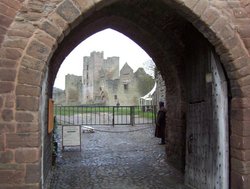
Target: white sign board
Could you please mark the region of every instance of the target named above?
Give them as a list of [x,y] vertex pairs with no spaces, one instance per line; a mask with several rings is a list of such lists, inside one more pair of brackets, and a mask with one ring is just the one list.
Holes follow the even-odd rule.
[[80,126],[63,126],[63,146],[76,146],[81,145],[80,128]]

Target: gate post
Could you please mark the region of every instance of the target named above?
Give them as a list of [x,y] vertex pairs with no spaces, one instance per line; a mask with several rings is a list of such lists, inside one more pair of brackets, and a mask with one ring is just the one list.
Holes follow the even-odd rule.
[[115,112],[115,107],[113,105],[113,109],[112,116],[113,116],[112,118],[112,122],[113,128],[115,123],[114,117],[115,119],[115,114],[114,110]]
[[135,123],[134,116],[135,112],[135,108],[136,107],[132,106],[130,108],[130,123],[133,127]]

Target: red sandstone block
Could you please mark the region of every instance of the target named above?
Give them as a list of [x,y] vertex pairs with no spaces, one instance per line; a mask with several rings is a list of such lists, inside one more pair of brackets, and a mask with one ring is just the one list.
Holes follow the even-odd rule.
[[245,161],[250,161],[250,150],[241,150],[233,148],[231,148],[231,157],[233,157],[240,160]]
[[231,115],[235,120],[242,121],[250,121],[250,109],[235,109],[231,111]]
[[202,0],[198,1],[198,2],[195,6],[193,10],[194,10],[195,13],[199,16],[201,16],[204,12],[208,6],[208,1],[206,0]]
[[17,111],[15,115],[16,121],[20,123],[21,122],[30,122],[34,121],[34,116],[31,112],[23,111]]
[[39,182],[38,184],[10,184],[12,185],[6,184],[2,184],[0,185],[0,189],[41,189],[40,184],[39,186]]
[[6,163],[4,164],[0,164],[0,183],[2,184],[6,184],[8,183],[13,184],[22,183],[20,182],[24,181],[25,169],[25,165],[10,163]]
[[235,148],[240,149],[249,150],[250,148],[250,136],[246,137],[243,137],[238,135],[232,134],[231,137],[231,146]]
[[15,98],[14,94],[8,94],[7,96],[6,94],[5,107],[7,108],[11,108],[9,109],[14,108],[15,108]]
[[21,59],[21,64],[23,67],[30,68],[30,69],[42,71],[44,67],[45,63],[45,62],[38,59],[33,58],[28,56],[24,56],[22,60]]
[[33,163],[38,162],[39,158],[40,158],[39,156],[39,152],[37,148],[18,148],[15,153],[15,161],[18,163]]
[[231,189],[249,189],[250,187],[250,174],[246,175],[241,174],[235,171],[231,171],[230,174],[231,172],[231,180],[230,178],[231,184]]
[[37,59],[46,61],[48,56],[49,56],[50,50],[50,48],[36,40],[33,40],[29,45],[26,52],[27,52],[28,55]]
[[242,174],[247,175],[245,174],[250,174],[250,161],[243,161],[233,158],[231,158],[231,166],[232,170],[234,170]]
[[8,150],[6,151],[0,152],[0,163],[11,163],[14,159],[14,155],[13,151]]
[[40,96],[41,88],[39,86],[25,85],[18,85],[16,89],[16,93],[17,95],[32,96],[36,97]]
[[15,81],[16,74],[16,70],[12,69],[0,69],[0,80],[3,81]]
[[0,95],[0,110],[3,106],[3,99]]
[[[233,98],[231,101],[231,108],[234,109],[249,108],[250,108],[250,97],[239,98],[235,97],[237,98]],[[250,76],[247,76],[249,80],[250,83]]]
[[5,16],[14,18],[16,14],[16,10],[5,5],[6,4],[0,3],[0,10],[1,14],[5,15]]
[[72,2],[68,1],[65,1],[59,5],[56,11],[63,19],[69,23],[72,23],[79,15],[80,17],[80,11],[74,6]]
[[3,3],[8,6],[17,10],[20,8],[21,8],[21,4],[20,1],[12,0],[13,1],[7,0],[1,0],[2,2]]
[[206,9],[204,13],[203,13],[201,17],[203,21],[204,20],[207,24],[207,25],[211,25],[218,19],[220,15],[218,11],[215,9],[210,7]]
[[4,109],[3,111],[2,109],[1,118],[5,121],[12,121],[14,116],[13,115],[13,110],[9,109]]
[[38,123],[18,123],[16,128],[16,132],[19,133],[26,133],[33,132],[37,132],[39,131],[39,127]]
[[25,183],[38,183],[40,180],[41,175],[40,172],[41,174],[40,168],[41,170],[41,167],[39,163],[35,164],[27,164],[26,169]]
[[199,0],[185,0],[184,3],[186,6],[192,9],[197,3]]
[[17,110],[33,111],[37,111],[39,107],[39,99],[35,97],[23,96],[17,96],[16,102],[16,106]]
[[240,121],[233,119],[231,119],[231,131],[236,134],[242,136],[250,136],[250,121]]
[[4,151],[5,149],[6,144],[5,139],[5,134],[4,133],[0,133],[0,151]]
[[1,94],[5,93],[9,93],[13,91],[14,89],[14,83],[10,82],[0,82],[0,87],[1,85],[0,90],[0,94],[3,93]]
[[238,29],[239,33],[240,34],[242,38],[249,38],[250,36],[250,26],[248,25],[239,25]]
[[19,72],[18,81],[19,83],[31,85],[35,86],[39,86],[41,81],[42,73],[38,71],[22,67],[21,67]]
[[16,49],[10,48],[2,48],[0,52],[0,57],[3,58],[13,60],[18,60],[21,56],[22,55],[20,51]]
[[15,131],[16,125],[17,124],[13,123],[7,122],[9,123],[0,123],[0,133],[14,133]]
[[6,147],[9,148],[29,147],[38,147],[40,143],[40,137],[38,133],[37,132],[35,133],[28,133],[10,134],[6,134]]
[[12,22],[13,20],[13,18],[5,16],[1,14],[0,15],[0,25],[3,27],[8,28]]
[[5,68],[16,68],[16,66],[17,62],[13,60],[5,59],[0,58],[0,67]]

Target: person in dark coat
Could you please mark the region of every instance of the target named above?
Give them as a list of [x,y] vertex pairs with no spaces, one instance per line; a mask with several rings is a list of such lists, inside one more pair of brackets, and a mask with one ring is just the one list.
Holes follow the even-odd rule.
[[165,145],[165,136],[166,120],[166,110],[164,106],[164,102],[159,102],[159,108],[160,108],[158,112],[157,113],[156,126],[155,133],[155,137],[160,138],[161,138],[161,142],[159,144],[163,145],[164,143]]

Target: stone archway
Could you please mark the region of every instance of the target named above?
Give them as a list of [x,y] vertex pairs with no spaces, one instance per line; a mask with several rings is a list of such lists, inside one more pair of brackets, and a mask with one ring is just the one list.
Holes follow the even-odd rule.
[[[93,21],[100,21],[100,25],[94,25],[85,31],[86,37],[102,27],[106,27],[104,21],[108,21],[111,26],[121,31],[133,39],[145,49],[156,61],[168,85],[167,96],[180,106],[175,114],[170,116],[169,123],[173,120],[179,120],[182,126],[183,97],[181,91],[183,91],[181,78],[182,72],[178,72],[178,59],[173,56],[177,51],[177,55],[182,52],[181,34],[178,30],[176,36],[173,29],[178,29],[182,23],[190,22],[204,35],[215,48],[221,60],[230,81],[230,89],[232,93],[231,114],[230,113],[231,133],[230,145],[231,151],[231,188],[247,188],[250,184],[249,173],[246,167],[249,160],[248,153],[249,130],[247,128],[249,121],[249,88],[248,84],[249,66],[250,61],[247,43],[244,39],[248,36],[243,24],[237,32],[237,14],[232,14],[233,10],[228,2],[209,1],[163,0],[153,2],[145,0],[145,4],[138,1],[127,1],[123,3],[117,0],[111,1],[97,1],[65,0],[61,2],[33,3],[29,1],[19,2],[20,9],[7,3],[2,4],[14,8],[17,14],[6,15],[13,18],[4,23],[8,30],[3,32],[4,38],[1,48],[0,101],[1,123],[2,127],[0,138],[1,143],[0,148],[4,165],[0,175],[6,175],[0,180],[5,187],[30,186],[38,189],[43,179],[39,170],[47,171],[48,167],[41,168],[41,149],[46,148],[40,144],[41,137],[48,140],[42,133],[45,128],[42,129],[41,125],[46,125],[46,112],[41,111],[46,107],[45,99],[50,93],[46,86],[51,86],[60,64],[54,62],[52,57],[56,57],[59,49],[66,48],[59,57],[63,58],[68,50],[72,49],[80,39],[78,35],[74,40],[74,29],[84,24],[90,26]],[[164,15],[164,11],[157,15],[153,10],[158,7],[157,3],[163,5],[160,10],[170,10],[170,14],[165,17],[158,17]],[[238,5],[243,13],[248,4],[238,1]],[[62,47],[67,39],[72,39],[72,46]],[[173,147],[172,152],[178,155],[183,150],[177,151]],[[175,68],[170,64],[171,60],[176,60]],[[127,7],[127,12],[122,11],[123,6]],[[150,33],[155,36],[146,39]],[[173,20],[173,15],[181,15]],[[151,19],[147,19],[147,15],[152,15]],[[171,147],[177,144],[173,141]],[[154,5],[148,9],[149,5]],[[34,170],[38,174],[33,174]],[[43,116],[44,120],[39,119]]]

